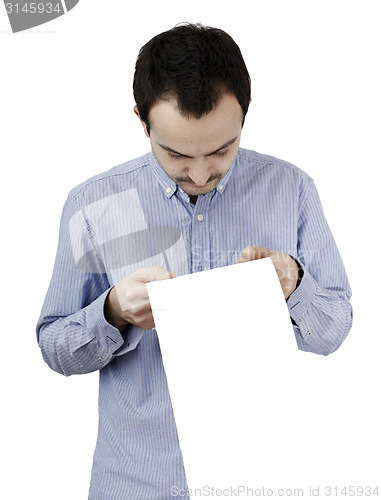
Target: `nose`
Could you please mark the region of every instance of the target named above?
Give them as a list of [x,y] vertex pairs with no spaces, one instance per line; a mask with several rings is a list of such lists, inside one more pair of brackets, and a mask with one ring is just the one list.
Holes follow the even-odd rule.
[[210,176],[210,170],[206,164],[203,160],[201,160],[196,163],[195,163],[189,168],[189,172],[188,174],[190,178],[196,185],[200,186],[204,186],[207,182]]

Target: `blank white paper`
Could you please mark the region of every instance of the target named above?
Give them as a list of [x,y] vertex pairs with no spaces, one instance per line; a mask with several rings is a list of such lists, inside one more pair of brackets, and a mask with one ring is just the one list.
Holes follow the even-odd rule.
[[[253,488],[277,480],[274,476],[282,465],[277,459],[278,451],[289,431],[288,424],[294,419],[288,386],[296,383],[293,370],[286,370],[298,350],[287,307],[277,275],[271,260],[266,258],[147,284],[148,292],[160,345],[189,487],[191,491],[204,488],[231,488],[239,485]],[[285,456],[282,448],[280,456]]]

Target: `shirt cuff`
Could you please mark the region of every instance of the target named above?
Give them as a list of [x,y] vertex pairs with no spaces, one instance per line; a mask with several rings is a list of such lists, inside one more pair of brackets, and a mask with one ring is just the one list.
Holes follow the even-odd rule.
[[[299,285],[293,293],[288,297],[287,304],[290,316],[298,327],[305,317],[309,308],[311,307],[317,292],[316,283],[312,276],[308,272],[300,263],[298,263],[303,272],[303,276]],[[309,336],[309,331],[301,332],[304,338]]]
[[88,306],[86,308],[86,322],[89,332],[96,337],[100,344],[106,348],[108,352],[112,354],[123,345],[124,339],[119,330],[108,323],[105,318],[104,313],[104,307],[105,301],[111,289],[111,288],[107,290]]
[[105,347],[108,353],[117,356],[124,354],[136,348],[137,345],[142,337],[144,332],[143,330],[132,325],[128,325],[122,333],[120,333],[119,329],[107,322],[104,313],[104,305],[111,288],[109,288],[86,308],[87,327],[90,333],[95,336],[101,345]]

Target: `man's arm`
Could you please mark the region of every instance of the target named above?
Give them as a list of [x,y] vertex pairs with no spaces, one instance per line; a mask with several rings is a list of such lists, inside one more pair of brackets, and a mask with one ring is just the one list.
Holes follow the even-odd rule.
[[294,328],[299,349],[327,355],[338,349],[346,337],[352,325],[353,312],[350,300],[352,294],[343,263],[328,224],[325,218],[322,206],[314,183],[311,181],[305,197],[301,204],[298,228],[298,253],[295,257],[303,271],[303,276],[298,287],[290,296],[287,302],[290,315],[296,324]]
[[350,304],[351,291],[342,261],[324,215],[318,194],[312,180],[308,187],[306,195],[301,204],[298,228],[298,250],[297,255],[291,257],[286,254],[269,249],[249,246],[244,249],[238,262],[266,257],[270,257],[278,274],[293,324],[297,342],[299,349],[325,355],[332,353],[340,346],[346,337],[352,325],[352,308]]
[[100,369],[111,360],[114,354],[124,343],[125,339],[118,329],[109,324],[104,317],[104,304],[110,290],[110,285],[98,255],[89,236],[84,217],[75,197],[71,191],[65,204],[62,215],[57,253],[52,277],[37,326],[37,338],[44,359],[52,369],[67,376],[76,373],[87,373]]
[[74,195],[70,193],[64,208],[61,221],[59,243],[52,278],[37,326],[37,336],[44,360],[54,370],[65,375],[88,373],[102,368],[116,356],[135,349],[143,334],[143,330],[154,326],[145,283],[156,279],[168,279],[174,275],[161,267],[142,268],[121,280],[115,287],[111,288],[103,264],[90,233],[84,216]]

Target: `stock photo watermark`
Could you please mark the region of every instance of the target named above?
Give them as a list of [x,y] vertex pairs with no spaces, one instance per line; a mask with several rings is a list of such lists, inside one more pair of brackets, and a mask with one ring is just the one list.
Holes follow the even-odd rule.
[[256,488],[243,485],[220,488],[209,485],[205,485],[200,488],[186,489],[175,486],[171,486],[171,498],[195,498],[199,497],[203,498],[207,497],[214,498],[229,498],[250,497],[254,498],[275,497],[301,498],[310,497],[331,497],[335,498],[354,497],[361,497],[376,498],[381,496],[381,490],[380,486],[370,485],[361,486],[357,485],[319,485],[300,488]]
[[79,2],[79,0],[57,0],[33,2],[27,1],[15,1],[3,0],[13,33],[24,31],[37,26],[44,24],[57,18],[65,14],[76,6]]

